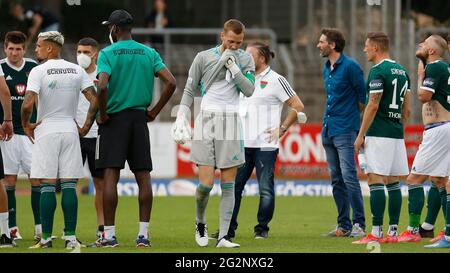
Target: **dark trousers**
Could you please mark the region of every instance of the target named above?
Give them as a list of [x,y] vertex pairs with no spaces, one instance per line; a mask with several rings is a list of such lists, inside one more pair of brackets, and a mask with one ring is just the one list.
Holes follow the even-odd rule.
[[230,237],[234,237],[238,225],[237,220],[244,188],[253,171],[256,167],[256,174],[259,186],[259,191],[260,199],[257,217],[258,224],[254,228],[255,231],[268,231],[269,229],[268,225],[273,216],[275,203],[274,174],[275,164],[278,153],[278,149],[245,148],[245,164],[240,168],[238,170],[235,183],[235,204],[228,234]]

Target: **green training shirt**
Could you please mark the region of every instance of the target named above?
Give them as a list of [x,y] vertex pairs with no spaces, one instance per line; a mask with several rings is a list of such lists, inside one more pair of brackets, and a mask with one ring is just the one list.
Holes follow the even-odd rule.
[[107,114],[116,113],[128,109],[146,110],[152,101],[154,82],[154,78],[159,71],[165,67],[160,56],[155,50],[133,40],[127,40],[123,41],[119,41],[101,50],[98,59],[97,75],[101,73],[109,74],[107,110]]

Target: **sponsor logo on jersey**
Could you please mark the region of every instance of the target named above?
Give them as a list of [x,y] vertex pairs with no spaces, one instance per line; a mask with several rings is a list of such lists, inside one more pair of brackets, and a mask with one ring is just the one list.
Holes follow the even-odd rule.
[[55,89],[57,84],[57,82],[58,81],[54,80],[53,81],[49,83],[48,88],[51,89]]
[[15,86],[16,91],[18,95],[23,95],[25,93],[26,89],[26,85],[22,84],[19,84]]
[[375,80],[374,80],[369,83],[369,87],[372,89],[377,88],[382,88],[383,84],[382,80],[377,80],[379,79]]
[[430,78],[426,78],[425,80],[424,78],[423,85],[427,87],[431,87],[433,86],[435,81],[433,80],[435,79]]

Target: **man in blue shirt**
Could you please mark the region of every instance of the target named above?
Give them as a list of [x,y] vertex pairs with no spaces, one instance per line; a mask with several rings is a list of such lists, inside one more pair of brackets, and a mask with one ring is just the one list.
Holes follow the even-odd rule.
[[[355,61],[342,53],[345,46],[345,41],[341,31],[334,29],[323,29],[317,46],[321,56],[328,59],[323,70],[324,85],[327,95],[325,112],[322,130],[322,141],[325,150],[333,188],[333,196],[335,200],[338,212],[337,227],[326,235],[334,237],[359,237],[365,235],[365,220],[363,202],[361,190],[357,176],[353,144],[358,133],[360,122],[360,111],[364,108],[366,95],[363,71]],[[353,211],[353,228],[350,216],[350,205]]]

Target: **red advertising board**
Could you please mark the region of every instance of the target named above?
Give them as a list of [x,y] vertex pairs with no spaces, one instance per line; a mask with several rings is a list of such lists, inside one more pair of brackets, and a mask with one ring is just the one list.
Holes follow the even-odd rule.
[[[292,126],[280,142],[280,148],[275,170],[275,174],[278,178],[301,179],[326,179],[329,177],[325,153],[322,145],[321,128],[321,124],[297,125]],[[182,146],[178,144],[177,149],[177,168],[178,176],[183,177],[189,177],[196,176],[197,170],[196,166],[190,162],[189,158],[190,150],[190,144]],[[423,125],[408,125],[405,131],[405,140],[408,156],[408,162],[411,167],[415,154],[422,139]]]

